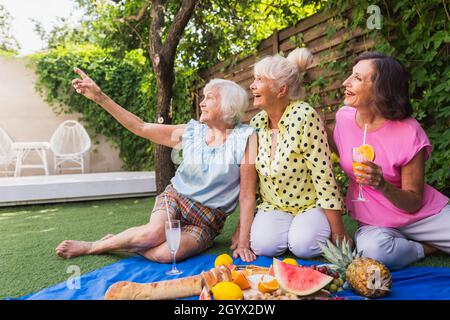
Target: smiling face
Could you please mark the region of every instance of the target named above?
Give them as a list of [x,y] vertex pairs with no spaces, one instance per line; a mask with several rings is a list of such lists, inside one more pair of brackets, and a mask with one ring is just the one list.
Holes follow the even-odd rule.
[[255,107],[259,108],[264,110],[271,106],[275,104],[275,102],[278,98],[278,93],[274,90],[276,87],[275,81],[266,77],[256,74],[255,73],[253,82],[250,86],[250,89],[252,92],[254,99],[253,103]]
[[213,87],[208,90],[204,92],[204,97],[200,104],[201,114],[199,121],[204,123],[209,124],[207,123],[221,122],[223,119],[221,112],[220,102],[221,98],[219,89],[214,87]]
[[353,68],[353,73],[342,83],[345,88],[345,92],[344,105],[351,106],[356,108],[365,107],[369,107],[374,101],[374,90],[372,78],[375,72],[375,68],[371,61],[372,60],[360,60]]

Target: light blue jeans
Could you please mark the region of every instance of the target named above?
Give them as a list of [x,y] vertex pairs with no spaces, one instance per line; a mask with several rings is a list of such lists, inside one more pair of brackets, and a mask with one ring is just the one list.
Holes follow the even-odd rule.
[[324,243],[330,236],[330,227],[324,211],[320,208],[313,208],[295,216],[289,213],[281,211],[258,211],[255,217],[251,228],[250,241],[251,248],[256,255],[271,256],[277,256],[283,254],[288,248],[296,256],[300,258],[310,258],[321,255],[321,251],[318,242]]
[[412,263],[424,258],[424,248],[419,242],[428,244],[446,253],[450,254],[450,205],[447,205],[437,214],[421,220],[401,228],[388,228],[372,226],[361,226],[355,234],[357,249],[363,252],[363,256],[375,259],[383,263],[390,269],[400,269],[405,267]]

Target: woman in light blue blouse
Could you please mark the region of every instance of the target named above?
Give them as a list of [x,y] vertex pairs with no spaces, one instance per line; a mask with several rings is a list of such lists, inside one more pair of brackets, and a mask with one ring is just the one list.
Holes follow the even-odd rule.
[[182,227],[181,240],[176,259],[181,260],[199,253],[212,245],[214,239],[221,231],[228,215],[235,210],[238,199],[240,203],[240,228],[238,245],[233,254],[248,262],[253,261],[256,257],[250,249],[249,240],[255,202],[256,178],[253,168],[256,151],[249,146],[256,146],[256,137],[253,133],[253,128],[239,123],[248,105],[248,96],[244,89],[232,81],[217,79],[211,80],[204,88],[204,98],[200,104],[202,113],[199,121],[192,120],[183,125],[169,125],[146,123],[114,102],[80,69],[74,70],[82,79],[74,79],[72,83],[77,92],[100,105],[125,127],[135,134],[156,143],[173,148],[182,145],[183,151],[183,160],[165,191],[157,197],[149,223],[128,229],[116,235],[108,235],[98,241],[90,242],[71,240],[65,240],[56,249],[56,255],[67,259],[82,255],[88,255],[120,250],[137,253],[150,260],[165,263],[171,263],[171,255],[165,237],[165,223],[168,219],[166,208],[173,219],[180,219]]

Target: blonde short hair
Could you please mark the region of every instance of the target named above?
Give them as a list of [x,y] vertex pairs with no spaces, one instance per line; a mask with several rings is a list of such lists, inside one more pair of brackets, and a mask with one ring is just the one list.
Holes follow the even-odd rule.
[[214,88],[218,89],[220,96],[220,105],[223,118],[226,123],[232,124],[236,124],[240,123],[244,115],[249,103],[249,98],[247,93],[241,86],[234,82],[229,80],[219,79],[211,79],[206,85],[203,90],[204,93]]
[[261,76],[274,80],[278,87],[278,88],[284,85],[288,85],[288,98],[291,100],[296,100],[301,98],[303,93],[301,89],[301,85],[303,81],[303,74],[306,69],[312,62],[313,57],[310,51],[305,48],[295,48],[286,58],[279,55],[269,56],[256,63],[254,67],[254,73]]

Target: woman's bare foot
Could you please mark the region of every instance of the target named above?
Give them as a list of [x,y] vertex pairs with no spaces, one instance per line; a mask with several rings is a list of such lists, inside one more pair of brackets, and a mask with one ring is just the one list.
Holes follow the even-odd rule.
[[114,236],[116,234],[107,234],[107,235],[100,239],[100,241],[106,240]]
[[66,240],[59,244],[55,250],[56,254],[57,255],[61,257],[66,259],[70,259],[78,256],[90,254],[89,253],[92,247],[92,242],[79,241],[71,240]]

